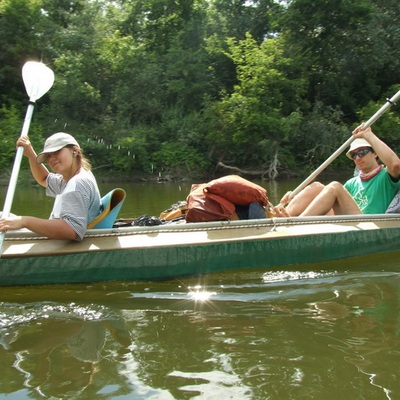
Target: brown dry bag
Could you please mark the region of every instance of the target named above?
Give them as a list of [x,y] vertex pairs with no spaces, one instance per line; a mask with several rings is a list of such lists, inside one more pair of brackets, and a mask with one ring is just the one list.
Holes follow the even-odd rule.
[[253,202],[256,202],[264,206],[268,206],[268,198],[266,189],[237,175],[228,175],[211,181],[206,185],[205,190],[207,193],[211,193],[220,196],[234,204],[245,206]]
[[187,198],[188,208],[185,216],[186,222],[206,222],[232,219],[235,214],[235,205],[228,200],[218,195],[209,192],[205,192],[204,189],[207,184],[201,184],[199,185],[192,185],[191,191]]

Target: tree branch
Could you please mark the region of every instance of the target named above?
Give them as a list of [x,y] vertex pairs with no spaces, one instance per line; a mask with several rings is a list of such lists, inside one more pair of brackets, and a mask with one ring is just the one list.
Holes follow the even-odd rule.
[[244,170],[234,166],[230,166],[225,164],[221,162],[218,162],[217,167],[221,167],[244,175],[261,176],[263,178],[267,175],[270,180],[274,180],[278,175],[278,169],[279,163],[278,156],[278,152],[276,152],[272,161],[266,170]]

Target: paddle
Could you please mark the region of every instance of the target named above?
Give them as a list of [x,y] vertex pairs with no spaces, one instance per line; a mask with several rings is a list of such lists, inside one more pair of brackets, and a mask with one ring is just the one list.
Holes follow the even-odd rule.
[[[24,64],[22,71],[22,76],[26,91],[29,97],[29,101],[23,125],[20,136],[27,136],[29,129],[35,102],[46,93],[47,93],[54,83],[54,74],[52,70],[40,62],[29,61]],[[7,218],[10,214],[12,204],[23,154],[24,150],[23,146],[19,146],[16,151],[16,154],[12,171],[7,191],[4,205],[2,213],[2,218]],[[0,257],[2,253],[2,247],[4,239],[4,232],[0,232]]]
[[[306,179],[295,189],[292,191],[289,197],[289,201],[297,194],[302,190],[310,183],[331,163],[345,150],[348,148],[355,138],[353,135],[347,141],[340,146],[337,150]],[[400,89],[392,98],[388,99],[384,105],[367,121],[364,124],[365,129],[370,126],[393,105],[400,97]]]

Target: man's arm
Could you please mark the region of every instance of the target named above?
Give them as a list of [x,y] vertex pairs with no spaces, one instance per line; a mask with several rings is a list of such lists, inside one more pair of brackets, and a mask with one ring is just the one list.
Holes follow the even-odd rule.
[[394,151],[386,144],[375,135],[372,131],[370,127],[363,129],[362,126],[357,128],[352,134],[356,137],[360,137],[365,139],[369,142],[381,161],[387,168],[389,175],[397,181],[400,177],[400,159]]

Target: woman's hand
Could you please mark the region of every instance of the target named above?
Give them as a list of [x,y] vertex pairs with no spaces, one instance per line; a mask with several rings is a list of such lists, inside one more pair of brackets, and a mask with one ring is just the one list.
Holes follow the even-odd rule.
[[16,217],[1,218],[0,221],[0,231],[2,232],[6,232],[9,230],[16,230],[24,228],[23,219],[23,217],[19,216],[14,216]]
[[28,136],[22,136],[18,138],[16,145],[18,147],[22,146],[24,149],[24,155],[29,158],[32,157],[36,157],[36,153],[35,152]]

